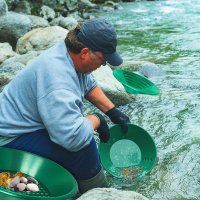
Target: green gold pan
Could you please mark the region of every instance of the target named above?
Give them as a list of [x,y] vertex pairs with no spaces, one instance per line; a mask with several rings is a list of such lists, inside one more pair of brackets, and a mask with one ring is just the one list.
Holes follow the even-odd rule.
[[160,93],[160,90],[156,85],[146,78],[142,76],[132,72],[124,70],[116,69],[118,70],[114,70],[113,73],[114,77],[120,82],[121,82],[125,89],[127,93],[134,94],[141,94],[156,95]]

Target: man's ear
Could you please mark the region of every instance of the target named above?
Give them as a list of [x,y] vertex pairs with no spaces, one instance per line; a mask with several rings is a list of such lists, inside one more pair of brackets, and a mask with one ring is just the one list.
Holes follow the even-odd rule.
[[81,58],[83,59],[87,58],[90,52],[90,49],[88,48],[83,48],[80,53]]

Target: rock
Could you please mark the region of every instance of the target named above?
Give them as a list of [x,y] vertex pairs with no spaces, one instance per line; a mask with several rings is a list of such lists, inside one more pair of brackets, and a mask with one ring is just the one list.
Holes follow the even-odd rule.
[[60,20],[64,18],[64,17],[60,15],[61,16],[59,16],[55,18],[49,23],[51,27],[52,26],[59,26],[60,24]]
[[109,66],[102,66],[96,70],[92,73],[95,77],[98,83],[98,84],[105,93],[113,102],[116,106],[128,104],[134,100],[134,96],[127,93],[121,83],[117,81],[113,75],[112,70]]
[[112,188],[96,188],[91,190],[90,190],[77,199],[78,200],[113,200],[148,200],[147,198],[140,194],[133,191],[123,191]]
[[68,17],[72,17],[79,22],[82,22],[80,23],[84,22],[84,20],[80,15],[80,13],[76,11],[76,12],[71,13]]
[[14,10],[14,8],[16,8],[19,3],[20,5],[20,1],[22,0],[6,0],[6,2],[8,6],[8,10]]
[[18,176],[14,177],[11,181],[9,185],[9,187],[15,187],[19,182],[20,184],[20,178],[21,177]]
[[17,55],[12,49],[12,48],[9,43],[0,43],[0,64],[2,63],[7,59],[16,55]]
[[68,32],[67,30],[61,27],[57,26],[51,26],[53,27],[40,28],[34,29],[27,33],[22,37],[18,40],[16,48],[16,52],[20,54],[24,54],[30,51],[37,51],[44,50],[54,45],[55,43],[59,41],[64,40]]
[[20,182],[26,184],[27,184],[28,181],[27,178],[23,177],[20,177]]
[[49,21],[50,21],[55,18],[55,11],[51,8],[47,6],[43,5],[41,8],[40,15],[41,16],[45,19]]
[[60,26],[66,29],[71,30],[75,28],[78,24],[77,20],[72,17],[64,17],[60,19],[59,24]]
[[105,1],[104,5],[107,6],[112,7],[114,9],[119,9],[119,7],[118,3],[116,3],[112,1]]
[[13,48],[14,50],[18,39],[31,29],[31,23],[30,19],[26,16],[21,14],[10,12],[8,12],[7,15],[0,17],[0,42],[6,42],[10,43]]
[[78,3],[78,9],[81,11],[86,10],[86,11],[93,8],[97,7],[97,5],[88,0],[79,0]]
[[39,187],[35,184],[31,183],[29,183],[26,185],[26,189],[32,192],[38,192],[39,191]]
[[31,29],[42,27],[48,27],[49,25],[48,21],[47,20],[43,18],[38,16],[28,15],[27,15],[29,18],[31,22]]
[[73,29],[77,26],[78,22],[74,17],[69,16],[67,17],[60,16],[56,18],[51,21],[50,24],[52,26],[60,26],[64,28],[69,30]]
[[[6,65],[12,65],[14,63],[20,63],[24,65],[25,65],[34,58],[40,54],[39,50],[38,52],[34,51],[31,51],[26,54],[21,55],[17,54],[16,55],[16,56],[10,58],[4,61],[0,66],[0,71],[2,71],[2,68]],[[8,72],[13,72],[11,71],[5,71]]]
[[0,73],[4,74],[6,73],[11,75],[15,75],[25,67],[26,66],[18,62],[8,62],[4,64],[3,64],[0,69]]
[[72,12],[77,10],[78,6],[78,0],[66,0],[66,3],[69,11]]
[[31,14],[31,10],[32,8],[30,2],[29,2],[25,0],[21,0],[18,2],[14,5],[13,4],[12,11],[19,13],[27,14]]
[[140,65],[142,66],[140,68],[139,66],[138,72],[144,76],[149,78],[151,77],[158,76],[162,76],[163,74],[163,72],[156,64],[148,62]]
[[0,42],[7,42],[15,49],[17,41],[21,37],[26,33],[32,29],[36,27],[44,27],[49,26],[48,22],[44,19],[40,17],[30,15],[26,15],[13,12],[8,12],[6,16],[0,17]]
[[11,79],[12,81],[12,77],[8,74],[0,74],[0,93],[5,86],[6,85],[10,82]]
[[17,187],[19,191],[24,191],[26,188],[26,184],[24,183],[19,183],[18,182]]
[[0,17],[7,14],[8,10],[8,7],[5,1],[6,0],[0,0]]

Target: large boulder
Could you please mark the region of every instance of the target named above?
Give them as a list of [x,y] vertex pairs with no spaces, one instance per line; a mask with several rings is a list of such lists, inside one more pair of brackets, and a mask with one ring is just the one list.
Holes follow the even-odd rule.
[[29,51],[37,51],[44,50],[52,46],[57,42],[65,39],[66,36],[68,32],[67,30],[61,27],[57,26],[51,26],[53,27],[40,28],[34,29],[27,33],[22,37],[18,40],[16,48],[17,53],[21,54],[25,54]]
[[7,42],[15,49],[18,39],[33,28],[36,27],[41,27],[48,26],[48,22],[45,23],[44,20],[46,20],[38,17],[30,16],[13,12],[8,12],[7,14],[1,17],[0,18],[0,42]]
[[82,196],[77,199],[78,200],[147,200],[149,199],[140,194],[133,191],[123,191],[112,188],[96,188],[91,190],[90,190],[82,195]]
[[[0,66],[0,72],[3,72],[1,71],[3,66],[5,70],[5,65],[9,66],[10,64],[10,66],[14,64],[12,63],[20,63],[24,65],[27,65],[29,61],[30,61],[36,57],[42,52],[40,51],[30,51],[26,54],[21,55],[17,54],[14,56],[4,61]],[[9,68],[11,70],[6,70],[6,72],[14,73],[15,69]]]
[[0,42],[9,42],[14,49],[17,42],[18,39],[31,29],[31,22],[29,18],[27,16],[20,14],[12,12],[8,12],[7,15],[0,17]]
[[104,92],[112,101],[116,106],[123,105],[127,104],[134,100],[134,96],[127,93],[121,83],[117,81],[113,75],[112,70],[109,66],[101,66],[101,67],[94,71],[93,74],[95,77],[97,81],[99,86],[101,87]]
[[28,63],[29,62],[41,53],[42,52],[36,51],[38,52],[28,52],[27,54],[23,55],[14,54],[16,55],[6,60],[1,64],[0,65],[0,91],[2,90],[4,86],[10,82],[17,74],[18,73],[25,67]]

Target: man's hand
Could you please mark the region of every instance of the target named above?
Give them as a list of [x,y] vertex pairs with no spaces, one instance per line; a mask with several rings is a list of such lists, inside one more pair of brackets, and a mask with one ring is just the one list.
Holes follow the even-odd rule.
[[118,124],[121,126],[122,130],[126,133],[128,130],[128,123],[130,123],[129,117],[123,113],[115,107],[111,109],[105,113],[110,119],[113,123]]
[[98,134],[99,132],[99,137],[101,142],[106,143],[109,139],[110,137],[109,128],[105,119],[102,115],[98,113],[94,113],[95,116],[99,119],[100,123],[100,125],[98,129],[97,130]]

